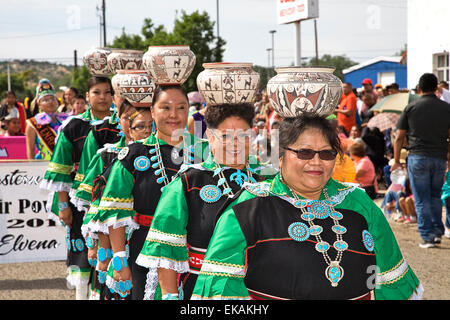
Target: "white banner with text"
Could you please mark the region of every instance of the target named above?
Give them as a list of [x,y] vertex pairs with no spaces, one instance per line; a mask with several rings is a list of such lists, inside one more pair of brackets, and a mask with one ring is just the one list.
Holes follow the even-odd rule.
[[47,206],[48,192],[38,187],[42,180],[48,165],[48,161],[19,161],[17,162],[0,162],[0,264],[5,263],[34,262],[44,261],[65,260],[67,256],[66,235],[66,228],[48,218]]

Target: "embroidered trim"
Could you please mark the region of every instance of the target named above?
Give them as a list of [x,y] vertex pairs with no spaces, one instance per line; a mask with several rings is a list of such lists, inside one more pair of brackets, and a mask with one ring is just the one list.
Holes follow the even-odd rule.
[[147,236],[146,240],[152,242],[156,242],[173,246],[179,247],[186,246],[186,235],[181,235],[164,233],[158,230],[154,229],[150,229],[147,235]]
[[78,188],[80,190],[88,193],[91,194],[92,192],[93,187],[87,184],[83,183],[81,183]]
[[60,174],[66,175],[70,175],[71,171],[72,173],[73,165],[67,165],[59,164],[54,162],[50,162],[48,166],[47,171]]
[[209,275],[217,275],[221,276],[230,277],[244,278],[246,274],[244,266],[237,265],[233,264],[213,262],[204,260],[201,269],[200,274]]
[[186,260],[179,261],[165,257],[148,256],[140,253],[136,260],[136,264],[137,264],[150,269],[155,268],[161,268],[174,270],[178,273],[185,273],[189,271],[188,261]]
[[124,199],[106,198],[102,198],[98,206],[99,210],[119,210],[134,211],[133,206],[134,204],[133,199]]
[[74,181],[82,182],[85,176],[84,174],[77,173],[75,176]]
[[409,269],[409,266],[406,261],[402,257],[402,260],[393,268],[387,271],[377,274],[377,278],[376,281],[378,285],[389,284],[391,284],[399,280],[405,276]]

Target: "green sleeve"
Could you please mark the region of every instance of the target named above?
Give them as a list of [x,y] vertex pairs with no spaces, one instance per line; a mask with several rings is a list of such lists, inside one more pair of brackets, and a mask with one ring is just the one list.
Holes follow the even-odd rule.
[[71,172],[72,172],[74,164],[72,159],[73,149],[73,145],[64,134],[62,131],[58,136],[56,146],[48,167],[45,173],[43,182],[40,187],[55,192],[65,191],[69,192],[72,184]]
[[97,153],[92,159],[89,164],[88,168],[84,177],[71,201],[77,206],[79,210],[82,209],[87,208],[90,204],[92,197],[92,193],[93,183],[96,178],[103,172],[104,164],[102,159],[101,154]]
[[86,174],[91,160],[97,152],[99,148],[98,144],[91,130],[88,134],[85,141],[82,152],[78,169],[72,185],[72,196],[74,195],[80,184],[83,180]]
[[218,221],[213,235],[209,244],[205,258],[193,292],[192,299],[236,300],[243,299],[249,299],[247,288],[245,286],[244,281],[246,270],[245,252],[247,244],[237,219],[231,205],[227,208]]
[[371,201],[371,222],[369,226],[369,233],[373,236],[375,246],[374,251],[376,256],[377,268],[377,272],[375,292],[375,299],[380,300],[395,300],[420,299],[423,292],[422,286],[411,268],[403,256],[401,252],[393,232],[389,224],[381,210]]
[[418,279],[404,258],[401,252],[393,232],[382,211],[378,207],[367,195],[364,191],[357,189],[341,204],[344,206],[362,214],[365,218],[368,224],[368,230],[373,239],[375,258],[376,256],[376,265],[373,269],[367,271],[373,273],[372,282],[367,284],[374,288],[375,299],[380,300],[384,299],[391,300],[419,299],[424,291]]
[[189,214],[186,200],[184,194],[183,185],[180,176],[165,187],[157,206],[146,240],[140,254],[135,262],[148,268],[156,268],[160,267],[177,271],[179,273],[187,272],[189,269],[186,238],[187,234],[186,226],[187,226]]
[[137,223],[135,223],[133,219],[135,212],[133,208],[133,203],[134,199],[132,193],[134,185],[134,176],[122,165],[120,161],[115,161],[111,170],[111,172],[103,192],[98,208],[98,223],[104,225],[101,227],[106,229],[110,226],[117,228],[127,226],[132,230],[138,227]]

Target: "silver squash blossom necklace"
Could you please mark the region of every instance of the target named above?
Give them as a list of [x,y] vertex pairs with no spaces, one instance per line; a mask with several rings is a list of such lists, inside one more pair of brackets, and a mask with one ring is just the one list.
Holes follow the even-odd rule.
[[[333,287],[337,287],[339,282],[344,277],[344,270],[340,264],[343,252],[348,249],[348,243],[342,239],[342,235],[346,233],[347,229],[338,222],[343,218],[342,213],[336,211],[334,207],[336,203],[329,198],[326,189],[323,189],[325,200],[301,200],[296,193],[288,186],[295,200],[293,205],[301,210],[301,217],[307,224],[300,222],[293,222],[288,228],[288,232],[291,238],[296,241],[302,242],[308,239],[311,235],[315,237],[317,242],[315,246],[315,250],[322,254],[327,265],[325,271],[325,275]],[[336,235],[336,241],[332,244],[337,253],[336,258],[332,261],[327,251],[332,247],[331,245],[320,237],[323,230],[321,226],[313,224],[315,219],[325,219],[331,217],[334,223],[331,229]]]

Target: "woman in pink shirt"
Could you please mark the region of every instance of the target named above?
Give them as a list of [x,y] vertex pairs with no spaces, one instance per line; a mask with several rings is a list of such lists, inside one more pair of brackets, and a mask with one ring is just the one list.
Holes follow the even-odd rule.
[[374,166],[370,159],[366,155],[364,145],[360,143],[354,143],[350,148],[349,153],[355,164],[356,170],[356,180],[362,188],[366,190],[367,194],[373,199],[375,199],[377,194],[378,190],[376,175]]

